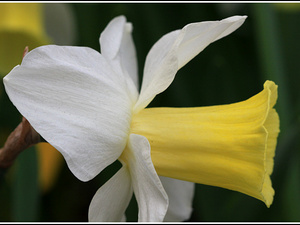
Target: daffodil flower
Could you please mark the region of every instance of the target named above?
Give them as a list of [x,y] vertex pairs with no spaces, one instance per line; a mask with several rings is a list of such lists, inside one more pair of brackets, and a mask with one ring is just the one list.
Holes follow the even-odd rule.
[[100,36],[101,53],[86,47],[74,47],[50,45],[37,48],[27,54],[20,65],[15,67],[4,79],[5,88],[12,102],[42,137],[62,153],[70,169],[76,177],[83,181],[89,181],[117,159],[123,164],[118,172],[97,191],[90,204],[89,221],[121,221],[131,198],[134,192],[139,208],[138,221],[163,221],[168,208],[168,197],[158,175],[172,178],[222,187],[241,192],[264,201],[268,206],[272,203],[274,192],[271,185],[270,175],[273,167],[273,159],[279,127],[279,120],[276,112],[273,108],[277,98],[277,87],[272,81],[267,81],[262,92],[243,102],[228,105],[193,108],[145,108],[156,95],[164,91],[172,82],[178,70],[211,43],[229,34],[241,26],[247,16],[234,16],[222,20],[188,24],[182,30],[176,30],[165,35],[155,43],[146,57],[143,80],[140,93],[138,89],[137,60],[131,33],[132,26],[124,16],[118,16],[111,21]]

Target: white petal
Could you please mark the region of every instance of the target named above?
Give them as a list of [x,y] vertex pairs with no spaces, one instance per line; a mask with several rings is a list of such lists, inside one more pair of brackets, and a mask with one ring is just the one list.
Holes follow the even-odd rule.
[[184,27],[181,32],[179,39],[181,38],[177,54],[178,56],[178,70],[182,67],[198,54],[206,47],[211,43],[231,33],[241,26],[245,20],[247,16],[234,16],[218,21],[209,21],[189,24]]
[[136,52],[134,44],[131,33],[132,33],[132,23],[126,23],[126,19],[124,16],[120,16],[113,19],[107,26],[100,36],[100,41],[101,51],[102,55],[108,59],[113,63],[113,67],[117,73],[122,73],[130,77],[133,81],[137,90],[138,84],[138,70]]
[[132,188],[130,175],[127,166],[123,165],[121,169],[101,187],[97,191],[92,200],[89,207],[89,222],[118,222],[126,220],[125,211],[131,199],[133,191]]
[[164,91],[172,82],[178,70],[198,54],[211,43],[229,34],[238,28],[243,23],[247,16],[235,16],[219,21],[211,21],[188,24],[181,30],[177,30],[169,33],[156,42],[149,52],[146,59],[144,71],[144,76],[140,95],[134,109],[135,113],[146,107],[156,95]]
[[126,19],[124,16],[120,16],[115,18],[111,21],[109,23],[101,34],[100,37],[101,54],[105,57],[112,59],[118,54],[121,44],[124,31],[123,32],[126,23]]
[[41,136],[62,153],[67,162],[70,169],[78,178],[84,181],[90,180],[108,165],[115,161],[121,154],[127,142],[131,117],[131,100],[128,96],[124,82],[121,77],[116,75],[104,58],[97,52],[89,48],[80,47],[52,46],[42,46],[28,53],[20,66],[15,67],[4,79],[5,88],[10,99],[17,108],[28,120]]
[[144,74],[142,84],[140,95],[136,104],[134,108],[134,112],[136,113],[147,106],[151,102],[155,96],[166,89],[172,82],[178,69],[177,70],[178,61],[176,53],[176,49],[174,48],[174,44],[180,32],[181,31],[177,30],[169,33],[163,36],[151,49],[148,54],[146,58],[144,70]]
[[132,134],[131,133],[127,147],[126,160],[127,161],[132,179],[132,183],[135,195],[137,200],[139,210],[138,217],[139,222],[162,222],[166,213],[168,205],[168,197],[164,190],[164,189],[152,163],[150,153],[150,145],[147,139],[143,136]]
[[195,188],[195,184],[194,183],[167,177],[160,176],[160,179],[169,198],[169,205],[168,210],[164,219],[165,222],[181,222],[189,219],[191,215],[193,209],[192,206]]

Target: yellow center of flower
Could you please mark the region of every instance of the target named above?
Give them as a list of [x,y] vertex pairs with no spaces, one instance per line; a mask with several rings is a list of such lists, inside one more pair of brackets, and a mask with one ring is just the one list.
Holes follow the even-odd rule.
[[262,92],[245,101],[233,104],[207,107],[189,108],[146,108],[132,118],[131,133],[142,135],[148,139],[151,146],[151,157],[157,172],[160,175],[198,183],[216,186],[238,191],[262,200],[269,207],[273,200],[274,191],[272,187],[270,177],[273,167],[273,161],[279,128],[279,118],[273,107],[277,99],[277,87],[272,81],[267,81]]

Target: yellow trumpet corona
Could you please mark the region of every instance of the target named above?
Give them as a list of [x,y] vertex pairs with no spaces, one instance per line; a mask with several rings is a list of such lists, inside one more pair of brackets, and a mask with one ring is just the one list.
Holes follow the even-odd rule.
[[261,200],[269,207],[272,203],[274,194],[270,178],[273,168],[273,161],[279,129],[279,116],[273,107],[277,99],[277,85],[271,81],[265,81],[264,90],[245,101],[232,104],[206,107],[186,108],[146,108],[132,118],[131,132],[147,137],[151,146],[151,158],[158,174],[160,175],[203,184],[216,186],[240,192]]

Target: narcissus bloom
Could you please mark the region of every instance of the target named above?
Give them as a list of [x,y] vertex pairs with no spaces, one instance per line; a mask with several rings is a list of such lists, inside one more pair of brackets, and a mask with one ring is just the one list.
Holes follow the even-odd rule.
[[138,90],[137,59],[131,34],[132,26],[123,15],[112,20],[100,36],[101,53],[87,47],[45,46],[34,49],[25,56],[21,65],[15,67],[4,79],[5,88],[12,102],[42,137],[62,153],[71,171],[82,181],[87,181],[93,178],[114,161],[119,160],[122,164],[121,169],[97,191],[90,205],[89,214],[89,221],[121,221],[134,191],[139,207],[138,221],[163,221],[168,208],[168,197],[158,175],[194,182],[218,186],[241,192],[264,201],[268,207],[272,203],[274,192],[271,185],[270,176],[273,166],[273,159],[279,127],[278,115],[273,108],[277,98],[277,87],[272,81],[267,81],[262,92],[243,102],[228,105],[194,108],[145,108],[155,96],[165,90],[172,82],[177,71],[211,43],[233,32],[244,22],[247,16],[235,16],[222,20],[188,24],[182,29],[171,32],[163,36],[151,49],[146,58],[143,81],[140,94]]

